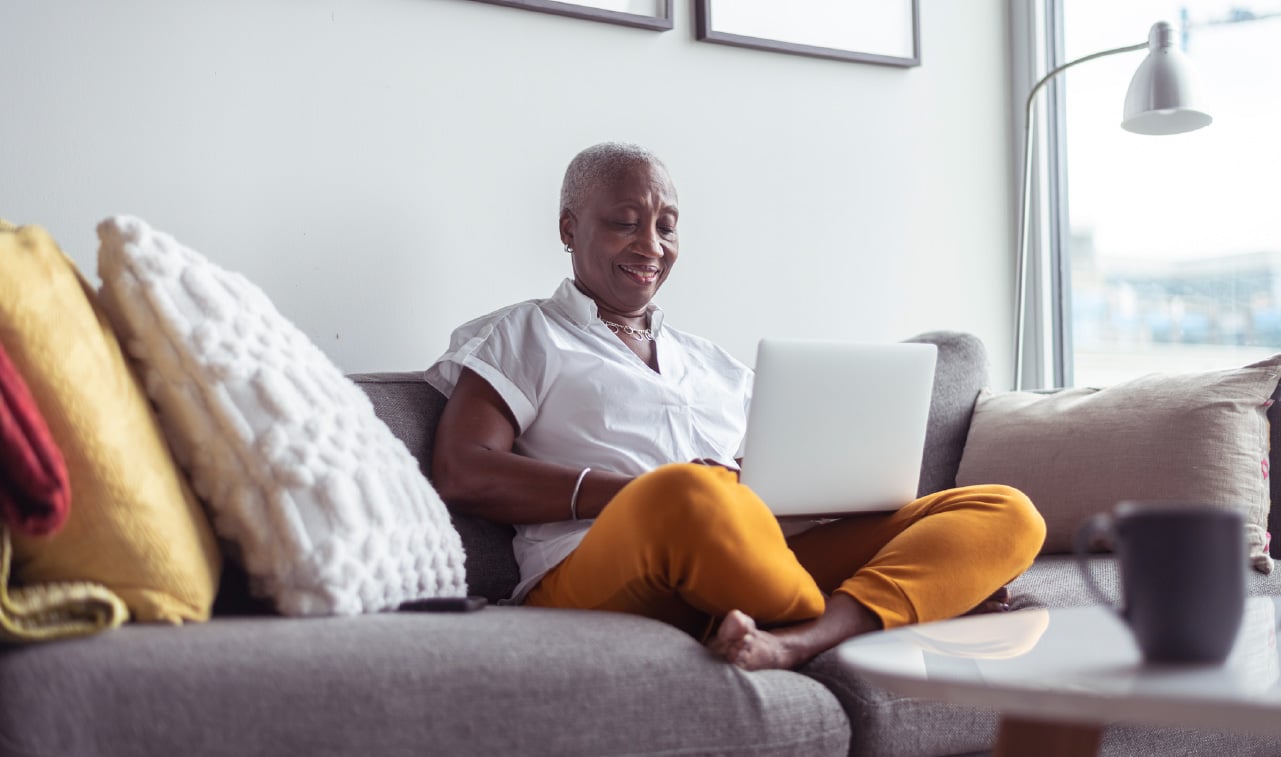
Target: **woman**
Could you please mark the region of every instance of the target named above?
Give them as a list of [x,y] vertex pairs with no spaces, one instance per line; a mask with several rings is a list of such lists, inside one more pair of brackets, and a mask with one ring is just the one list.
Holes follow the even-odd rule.
[[433,478],[443,498],[456,510],[517,526],[514,547],[522,578],[512,598],[529,605],[623,611],[661,619],[704,639],[715,653],[744,669],[793,668],[857,633],[1003,606],[1003,585],[1029,567],[1044,538],[1044,523],[1024,494],[1004,486],[967,487],[926,496],[893,513],[863,515],[783,530],[763,502],[739,482],[733,462],[743,436],[751,385],[751,371],[715,344],[670,327],[653,300],[679,258],[677,196],[664,164],[642,147],[607,142],[584,150],[569,164],[562,187],[559,231],[574,272],[549,299],[520,303],[467,323],[454,332],[448,351],[428,371],[428,380],[448,397],[434,444]]

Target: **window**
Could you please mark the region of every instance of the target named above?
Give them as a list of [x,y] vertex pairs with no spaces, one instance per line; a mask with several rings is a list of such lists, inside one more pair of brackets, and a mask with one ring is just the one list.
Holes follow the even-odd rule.
[[1057,296],[1065,333],[1058,347],[1063,384],[1102,386],[1153,371],[1179,371],[1234,367],[1281,351],[1281,55],[1281,0],[1128,0],[1055,0],[1061,25],[1061,61],[1144,40],[1153,21],[1166,20],[1181,30],[1184,50],[1200,72],[1213,125],[1187,134],[1157,137],[1134,135],[1119,128],[1126,87],[1144,52],[1115,55],[1077,66],[1065,73],[1058,122],[1063,127],[1059,186],[1063,285]]

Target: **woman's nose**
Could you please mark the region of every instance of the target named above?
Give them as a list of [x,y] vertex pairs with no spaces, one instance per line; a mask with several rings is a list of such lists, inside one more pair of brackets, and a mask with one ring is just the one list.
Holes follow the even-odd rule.
[[647,227],[636,241],[636,250],[652,257],[662,257],[664,253],[661,236],[657,229],[653,227]]

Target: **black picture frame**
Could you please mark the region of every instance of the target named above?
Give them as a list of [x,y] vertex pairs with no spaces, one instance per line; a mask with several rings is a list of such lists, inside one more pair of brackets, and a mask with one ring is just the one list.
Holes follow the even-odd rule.
[[[714,21],[716,7],[725,7],[739,0],[694,0],[697,40],[748,48],[845,61],[902,67],[915,67],[921,64],[920,43],[919,0],[878,0],[878,2],[893,2],[902,4],[900,24],[910,24],[910,45],[890,50],[860,50],[806,43],[805,41],[773,39],[755,34],[741,33],[732,27],[718,26]],[[774,14],[804,13],[804,9],[787,2],[772,3],[768,12]],[[831,28],[824,25],[823,29],[827,32]],[[906,27],[895,30],[902,33]]]
[[590,2],[565,2],[558,0],[475,0],[480,2],[553,14],[568,17],[586,19],[657,31],[665,31],[673,29],[672,0],[655,0],[656,12],[652,15],[617,11],[591,5]]

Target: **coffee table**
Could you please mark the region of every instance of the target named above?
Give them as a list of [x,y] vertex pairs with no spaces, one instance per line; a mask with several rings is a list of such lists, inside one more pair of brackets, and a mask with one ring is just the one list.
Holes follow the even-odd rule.
[[994,755],[1096,754],[1102,728],[1112,722],[1281,735],[1281,664],[1276,641],[1281,598],[1248,598],[1241,631],[1227,661],[1218,665],[1146,665],[1126,626],[1114,612],[1104,607],[1025,610],[967,617],[868,634],[843,643],[836,652],[841,663],[866,679],[900,695],[995,710],[1003,715]]

